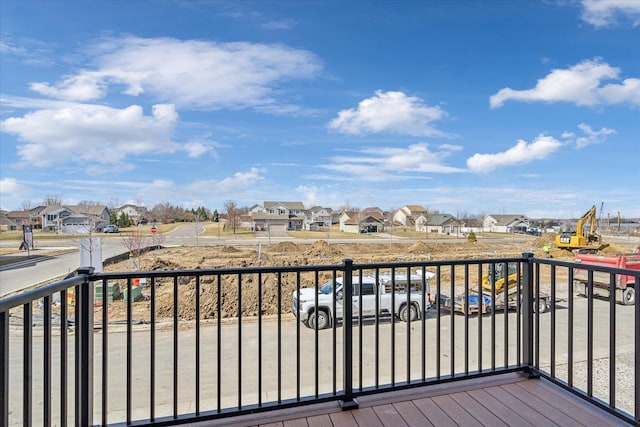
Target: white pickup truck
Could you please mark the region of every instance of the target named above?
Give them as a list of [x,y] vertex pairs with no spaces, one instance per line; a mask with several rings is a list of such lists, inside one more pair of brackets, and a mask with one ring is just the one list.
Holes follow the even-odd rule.
[[[423,281],[422,272],[411,273],[408,281],[407,275],[397,274],[392,278],[390,273],[379,274],[379,283],[376,283],[376,278],[369,275],[364,276],[354,275],[352,279],[353,288],[352,299],[352,312],[354,318],[379,316],[394,316],[403,321],[416,320],[421,318],[425,311],[431,307],[431,298],[429,284],[429,280],[434,274],[426,271],[424,280],[425,286],[424,307],[422,293]],[[298,291],[294,291],[292,297],[292,313],[308,327],[322,329],[327,328],[343,317],[343,277],[337,277],[335,283],[331,280],[318,288],[317,303],[316,308],[316,288],[302,288]],[[411,283],[409,289],[409,301],[407,305],[407,282]],[[379,300],[378,307],[378,313],[376,313],[376,288]],[[394,304],[392,308],[392,295],[395,284]],[[335,292],[335,314],[334,311],[334,290]]]

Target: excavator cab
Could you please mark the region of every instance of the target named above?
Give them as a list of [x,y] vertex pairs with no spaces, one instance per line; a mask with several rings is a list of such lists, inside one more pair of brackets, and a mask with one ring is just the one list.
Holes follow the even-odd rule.
[[[497,293],[503,290],[505,275],[503,271],[505,264],[503,263],[497,263],[495,264],[489,264],[488,269],[488,274],[482,277],[482,287],[486,290],[491,291],[492,283],[494,284],[495,293]],[[516,285],[518,281],[518,272],[517,263],[507,263],[507,273],[506,275],[508,282],[509,289],[510,288]]]

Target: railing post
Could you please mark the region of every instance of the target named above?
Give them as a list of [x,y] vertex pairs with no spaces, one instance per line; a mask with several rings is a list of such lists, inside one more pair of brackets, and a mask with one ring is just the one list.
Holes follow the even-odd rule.
[[85,275],[85,279],[79,288],[79,295],[76,296],[76,333],[80,338],[79,354],[80,366],[76,366],[76,375],[79,375],[79,390],[74,391],[77,393],[78,411],[76,415],[79,425],[86,426],[93,425],[93,380],[94,358],[93,331],[93,306],[94,292],[93,283],[89,281],[89,277],[94,271],[94,267],[82,267],[77,270],[78,275]]
[[0,384],[2,388],[0,390],[0,426],[8,426],[9,402],[9,321],[9,310],[0,312]]
[[353,393],[353,362],[352,315],[352,299],[353,289],[352,285],[353,267],[353,262],[350,258],[344,260],[342,303],[343,301],[343,314],[342,318],[343,328],[343,385],[344,395],[343,399],[338,402],[343,410],[357,409],[359,405],[355,399]]
[[530,378],[538,377],[537,369],[534,365],[534,315],[533,311],[534,295],[534,271],[533,258],[534,254],[530,252],[523,252],[522,255],[524,259],[523,268],[523,285],[522,300],[523,332],[523,360],[525,367],[524,374]]

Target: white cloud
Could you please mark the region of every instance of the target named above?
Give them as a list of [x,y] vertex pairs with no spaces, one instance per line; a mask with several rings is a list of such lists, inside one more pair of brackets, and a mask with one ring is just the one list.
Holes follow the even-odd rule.
[[585,147],[589,145],[603,143],[606,139],[607,135],[611,135],[617,132],[613,129],[607,128],[603,128],[598,131],[594,131],[590,126],[584,123],[578,124],[578,128],[582,130],[585,136],[581,136],[575,139],[576,148],[580,149]]
[[53,84],[45,82],[32,83],[31,88],[37,92],[50,97],[70,100],[87,101],[102,98],[115,86],[124,86],[124,93],[131,96],[146,94],[159,101],[175,104],[180,108],[203,109],[240,108],[278,105],[274,88],[288,80],[315,78],[321,70],[320,61],[313,53],[284,46],[252,43],[218,43],[209,41],[181,40],[170,38],[148,38],[126,37],[107,41],[93,48],[95,69],[80,71],[74,75],[65,76],[62,80]]
[[8,177],[0,179],[0,194],[4,194],[14,196],[22,196],[26,194],[31,192],[28,187],[20,183],[14,178]]
[[445,136],[442,132],[433,127],[432,123],[446,117],[447,113],[438,106],[433,107],[427,106],[423,100],[417,97],[408,96],[402,92],[393,91],[385,92],[378,90],[373,97],[362,100],[355,109],[342,110],[338,113],[338,117],[332,120],[328,125],[330,129],[346,134],[359,135],[385,132],[413,136]]
[[173,105],[154,105],[151,116],[145,116],[142,107],[133,105],[121,110],[103,106],[79,105],[56,109],[44,109],[26,114],[22,117],[13,117],[0,122],[2,131],[16,136],[23,143],[17,148],[20,159],[31,166],[47,166],[55,163],[84,162],[95,162],[101,164],[119,164],[128,156],[157,152],[174,152],[182,147],[171,141],[171,135],[178,116]]
[[505,166],[530,163],[535,160],[541,160],[546,158],[561,147],[564,144],[550,136],[540,135],[533,140],[530,144],[523,140],[519,140],[515,146],[503,152],[494,154],[475,154],[467,160],[467,166],[471,171],[479,173],[487,173]]
[[581,18],[585,21],[597,27],[601,27],[610,26],[616,24],[622,20],[627,20],[631,21],[632,25],[636,26],[640,25],[640,2],[637,0],[582,0],[582,9]]
[[635,106],[640,106],[640,78],[627,78],[618,83],[604,83],[611,80],[620,81],[620,70],[596,58],[592,60],[585,60],[567,69],[554,69],[545,77],[538,80],[535,88],[526,90],[516,90],[506,87],[490,97],[490,108],[499,108],[508,100],[532,102],[571,102],[581,106],[591,106],[628,103]]
[[323,169],[338,172],[342,175],[335,175],[335,179],[343,179],[347,176],[352,176],[364,181],[381,181],[391,179],[401,179],[418,174],[433,173],[449,173],[462,172],[462,169],[446,166],[443,162],[453,151],[459,151],[462,147],[451,145],[445,145],[438,147],[436,151],[432,151],[426,143],[412,144],[406,148],[386,147],[365,148],[358,151],[356,155],[350,156],[335,156],[330,159],[332,163],[321,165]]

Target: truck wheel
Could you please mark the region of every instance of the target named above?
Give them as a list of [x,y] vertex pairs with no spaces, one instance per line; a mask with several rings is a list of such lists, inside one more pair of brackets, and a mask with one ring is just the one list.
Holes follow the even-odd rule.
[[623,292],[623,304],[626,305],[631,305],[635,304],[635,289],[632,287],[628,286]]
[[547,301],[543,298],[539,298],[534,305],[534,310],[532,310],[536,313],[544,313],[548,311],[549,307]]
[[400,310],[399,316],[401,321],[407,322],[408,321],[414,321],[418,319],[418,311],[414,304],[410,304],[412,305],[404,305]]
[[320,310],[309,315],[308,321],[308,327],[312,329],[324,329],[329,327],[330,323],[328,314],[324,311]]

